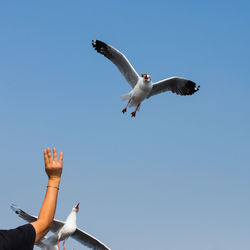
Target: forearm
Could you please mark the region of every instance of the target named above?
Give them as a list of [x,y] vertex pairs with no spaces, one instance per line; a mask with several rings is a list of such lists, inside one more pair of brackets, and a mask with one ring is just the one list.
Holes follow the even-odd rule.
[[47,188],[45,196],[38,218],[38,220],[32,223],[30,223],[34,226],[36,233],[36,238],[35,242],[39,241],[49,230],[52,224],[56,208],[57,199],[58,193],[58,189],[53,187],[59,187],[60,183],[60,178],[55,178],[57,179],[49,179],[48,182],[48,186],[52,186]]
[[51,226],[54,216],[56,208],[57,199],[58,193],[58,189],[54,187],[58,187],[59,189],[60,182],[60,178],[56,179],[58,180],[48,180],[48,186],[51,186],[47,188],[45,197],[39,214],[38,219],[42,220],[47,222],[49,226]]

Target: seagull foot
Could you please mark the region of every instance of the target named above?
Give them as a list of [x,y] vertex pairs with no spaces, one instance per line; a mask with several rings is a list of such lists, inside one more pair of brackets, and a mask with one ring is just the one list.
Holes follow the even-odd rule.
[[123,115],[127,110],[127,108],[124,108],[122,111]]
[[63,250],[67,249],[65,247],[65,242],[63,242]]
[[59,239],[57,242],[58,246],[58,250],[60,250],[60,246]]
[[135,111],[131,113],[131,117],[135,117],[136,115],[136,111]]

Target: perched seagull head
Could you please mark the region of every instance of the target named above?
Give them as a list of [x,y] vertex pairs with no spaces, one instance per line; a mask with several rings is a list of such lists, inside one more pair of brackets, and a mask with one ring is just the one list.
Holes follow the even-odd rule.
[[141,75],[144,79],[144,81],[149,82],[151,81],[151,76],[145,73],[142,73]]
[[79,203],[75,206],[74,206],[72,210],[76,212],[80,211],[79,210],[79,204],[81,203]]

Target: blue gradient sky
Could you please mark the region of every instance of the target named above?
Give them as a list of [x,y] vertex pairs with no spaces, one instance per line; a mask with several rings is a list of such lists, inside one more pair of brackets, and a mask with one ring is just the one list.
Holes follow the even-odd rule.
[[[249,61],[250,55],[250,5],[248,1],[60,1],[1,1],[0,8],[0,137],[1,176],[0,188],[2,193],[0,197],[1,228],[10,228],[24,223],[8,208],[12,201],[31,214],[38,214],[46,187],[46,176],[43,170],[42,150],[49,146],[64,152],[64,168],[56,218],[64,220],[75,203],[81,202],[78,217],[78,226],[101,240],[113,249],[122,250],[236,250],[248,250],[250,243],[250,162],[249,158],[250,138],[250,107],[249,103],[250,81]],[[121,111],[125,104],[121,102],[119,95],[129,92],[130,88],[114,65],[101,55],[96,53],[91,46],[91,39],[100,39],[123,51],[139,73],[146,72],[156,81],[174,75],[186,77],[201,85],[200,92],[190,97],[181,97],[167,92],[144,102],[135,120],[128,114],[122,115]],[[73,240],[68,240],[68,249],[86,249]]]

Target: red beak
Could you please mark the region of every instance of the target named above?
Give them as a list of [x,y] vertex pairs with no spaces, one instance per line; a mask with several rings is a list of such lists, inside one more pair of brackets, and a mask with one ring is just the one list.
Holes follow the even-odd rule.
[[146,74],[145,76],[145,80],[148,80],[148,78]]
[[79,210],[79,204],[81,203],[78,203],[75,207],[75,209]]

